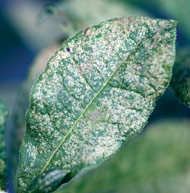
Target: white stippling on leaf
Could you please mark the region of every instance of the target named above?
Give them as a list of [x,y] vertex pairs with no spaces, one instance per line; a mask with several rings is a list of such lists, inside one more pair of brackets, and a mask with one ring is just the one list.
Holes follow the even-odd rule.
[[[27,113],[27,128],[25,138],[22,145],[20,153],[20,160],[18,170],[18,188],[19,192],[23,192],[33,179],[40,174],[44,172],[55,168],[77,173],[84,168],[91,167],[100,163],[114,153],[123,143],[142,130],[154,108],[157,98],[163,94],[169,83],[171,76],[172,68],[175,56],[175,50],[176,22],[172,20],[151,19],[146,17],[131,17],[129,18],[111,19],[81,31],[63,43],[62,48],[54,54],[49,61],[45,71],[36,82],[32,90],[31,95],[30,107]],[[31,151],[30,145],[35,147],[38,151],[32,159],[29,159]]]

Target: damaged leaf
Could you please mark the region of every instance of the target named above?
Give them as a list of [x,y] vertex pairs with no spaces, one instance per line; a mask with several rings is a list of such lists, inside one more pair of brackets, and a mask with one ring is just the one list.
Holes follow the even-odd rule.
[[134,135],[140,132],[145,125],[154,108],[156,100],[163,94],[170,81],[175,55],[176,21],[170,20],[151,19],[146,17],[131,17],[129,18],[111,19],[85,29],[79,32],[64,43],[61,49],[54,54],[49,61],[44,73],[37,80],[31,92],[30,105],[27,115],[27,125],[25,137],[20,152],[20,157],[17,175],[18,179],[18,192],[24,192],[31,181],[43,172],[55,169],[60,169],[65,171],[77,173],[83,169],[95,166],[99,164],[104,160],[117,151],[120,146]]

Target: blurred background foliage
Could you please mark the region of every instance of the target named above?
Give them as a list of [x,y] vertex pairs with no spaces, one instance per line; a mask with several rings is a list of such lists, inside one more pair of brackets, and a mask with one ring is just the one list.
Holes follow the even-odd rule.
[[[22,84],[26,79],[27,74],[30,74],[27,69],[32,69],[31,65],[40,51],[57,41],[61,42],[76,31],[89,25],[97,23],[105,19],[118,16],[147,16],[157,18],[174,19],[178,21],[177,38],[177,51],[183,47],[190,46],[190,0],[105,0],[1,0],[0,3],[0,86],[0,95],[9,108],[12,114],[17,99],[17,106],[23,108],[21,111],[24,119],[23,111],[27,108],[28,98],[28,94],[20,94],[20,102],[18,103],[18,93]],[[165,119],[190,119],[190,110],[181,103],[176,97],[170,86],[164,95],[160,99],[157,104],[156,108],[150,118],[149,123]],[[17,159],[11,158],[11,164],[12,169],[9,177],[15,181],[15,176]],[[7,136],[10,136],[10,132],[17,131],[15,125],[11,122],[12,118],[10,115],[7,130]],[[7,137],[7,141],[9,151],[15,151],[16,155],[18,152],[18,148],[14,149],[9,149],[14,144],[11,138]],[[43,68],[39,68],[34,76],[27,78],[34,81]],[[24,86],[28,93],[32,84],[30,80],[30,85]],[[8,156],[10,154],[13,152],[8,152]]]

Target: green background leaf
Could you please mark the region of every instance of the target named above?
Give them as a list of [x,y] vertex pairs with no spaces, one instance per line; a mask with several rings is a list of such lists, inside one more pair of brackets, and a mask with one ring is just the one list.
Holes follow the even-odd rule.
[[6,188],[6,151],[4,135],[5,131],[5,125],[8,114],[8,111],[4,104],[2,102],[0,98],[0,190],[5,190]]
[[70,0],[68,1],[62,1],[59,3],[54,7],[50,6],[50,8],[49,12],[48,12],[48,8],[44,10],[44,14],[41,15],[43,19],[46,15],[47,17],[47,12],[54,14],[58,21],[60,21],[62,25],[64,32],[68,35],[70,35],[77,31],[82,29],[90,25],[96,24],[102,21],[103,20],[112,18],[116,17],[137,16],[150,16],[147,12],[140,9],[129,4],[124,3],[117,0],[95,0],[97,1],[91,0]]
[[172,193],[185,193],[189,192],[190,186],[189,180],[190,174],[190,156],[189,152],[190,146],[189,140],[190,136],[190,120],[168,120],[166,121],[158,121],[154,124],[150,124],[146,130],[141,136],[130,142],[119,152],[112,158],[99,167],[63,186],[55,193],[127,193],[125,192],[134,193],[165,193],[163,192]]
[[179,49],[179,51],[177,55],[175,64],[174,66],[173,75],[172,79],[171,84],[174,90],[176,95],[186,106],[190,108],[190,48],[188,47],[184,48]]
[[176,22],[172,20],[162,20],[150,19],[145,17],[133,18],[112,19],[91,27],[79,32],[64,43],[61,49],[51,58],[45,71],[39,78],[33,87],[30,102],[30,107],[27,114],[27,129],[20,153],[20,158],[17,176],[18,176],[18,192],[24,192],[26,188],[35,177],[46,171],[54,169],[62,169],[66,172],[72,172],[76,173],[85,168],[100,164],[104,160],[112,154],[127,140],[141,131],[153,109],[157,98],[162,95],[168,85],[171,75],[172,68],[175,56],[175,35]]

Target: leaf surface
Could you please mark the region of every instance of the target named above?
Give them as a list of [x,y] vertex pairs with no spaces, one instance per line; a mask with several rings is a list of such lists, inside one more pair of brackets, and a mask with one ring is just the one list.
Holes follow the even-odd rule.
[[78,178],[76,178],[71,182],[62,186],[56,193],[124,193],[128,192],[137,193],[161,193],[165,192],[170,193],[187,193],[190,188],[189,180],[190,172],[190,154],[187,153],[190,147],[189,139],[190,135],[190,128],[189,130],[190,120],[173,120],[159,121],[153,124],[150,124],[142,135],[134,140],[129,142],[125,147],[112,158],[99,167]]
[[45,171],[56,169],[62,169],[67,172],[72,172],[76,173],[84,168],[93,166],[99,164],[113,153],[127,140],[141,131],[153,109],[157,98],[162,95],[168,85],[171,75],[172,68],[175,56],[175,35],[176,22],[172,20],[163,20],[140,17],[135,18],[125,18],[108,20],[79,32],[65,42],[60,50],[55,53],[53,57],[49,60],[48,65],[45,71],[39,78],[32,89],[30,103],[30,107],[27,113],[27,127],[25,136],[20,153],[20,158],[17,176],[19,192],[23,192],[30,182],[37,176]]
[[181,49],[177,55],[176,61],[174,66],[173,75],[171,83],[176,95],[186,106],[190,108],[190,48],[186,47],[188,48],[181,48]]
[[4,135],[5,131],[5,125],[8,114],[8,111],[4,104],[2,102],[0,98],[0,190],[5,190],[6,188],[6,151]]

